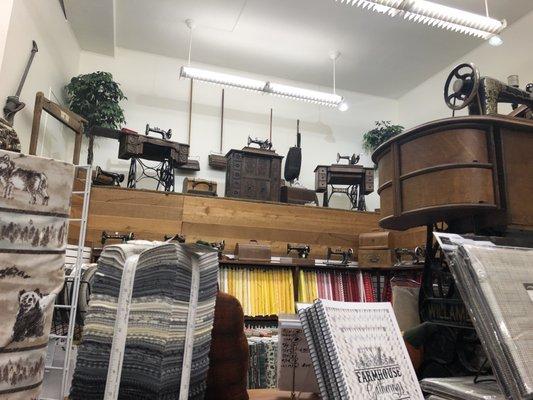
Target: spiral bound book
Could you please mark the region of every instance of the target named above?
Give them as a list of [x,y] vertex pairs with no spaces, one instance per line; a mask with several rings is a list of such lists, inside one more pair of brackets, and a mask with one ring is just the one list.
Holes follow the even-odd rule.
[[392,309],[389,303],[351,303],[322,300],[316,300],[312,306],[299,311],[303,329],[308,342],[313,364],[320,388],[320,393],[323,400],[343,399],[356,400],[423,400],[423,396]]

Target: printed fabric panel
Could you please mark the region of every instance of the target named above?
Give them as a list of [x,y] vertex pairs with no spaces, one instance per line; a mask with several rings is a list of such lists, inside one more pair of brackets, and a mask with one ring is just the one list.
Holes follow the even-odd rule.
[[74,168],[71,164],[48,159],[0,150],[0,316],[2,323],[0,327],[0,399],[19,400],[38,399],[44,372],[44,364],[55,299],[63,285],[65,254]]

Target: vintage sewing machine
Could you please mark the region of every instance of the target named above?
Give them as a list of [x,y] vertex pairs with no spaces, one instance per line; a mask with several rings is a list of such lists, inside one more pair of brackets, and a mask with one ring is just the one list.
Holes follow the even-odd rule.
[[491,115],[498,114],[498,103],[510,103],[514,105],[513,108],[517,109],[519,104],[523,106],[521,112],[525,111],[525,107],[529,109],[531,119],[531,110],[533,107],[533,84],[529,83],[524,90],[519,89],[519,80],[517,75],[511,75],[508,79],[508,85],[498,80],[488,77],[480,77],[480,73],[478,68],[473,64],[465,63],[459,65],[452,70],[447,79],[445,84],[444,93],[445,101],[448,107],[454,111],[462,109],[468,106],[470,115]]
[[253,139],[249,136],[248,135],[247,146],[251,147],[250,146],[251,144],[255,144],[259,146],[260,149],[267,150],[272,150],[272,142],[268,139],[262,140],[257,138]]
[[328,264],[332,259],[332,256],[340,256],[341,260],[341,264],[346,265],[351,261],[354,259],[354,252],[352,248],[349,248],[345,250],[339,248],[335,249],[328,247],[327,254],[327,260]]
[[349,165],[355,165],[359,162],[360,158],[360,153],[359,155],[353,154],[350,157],[349,155],[345,156],[341,156],[340,153],[337,153],[337,164],[339,164],[340,160],[343,159],[347,160]]
[[124,174],[115,173],[107,171],[102,170],[98,165],[93,172],[92,177],[92,185],[111,186],[119,186],[123,182],[125,177]]
[[[351,156],[342,156],[337,152],[337,164],[333,164],[329,166],[323,165],[318,165],[315,169],[315,190],[319,193],[324,193],[323,202],[323,207],[328,207],[332,195],[336,193],[340,193],[347,196],[353,209],[362,211],[366,210],[365,196],[373,192],[374,188],[374,169],[358,165],[360,156],[354,154]],[[338,164],[343,159],[348,160],[348,164]]]
[[[461,364],[462,373],[476,373],[479,366],[468,364],[464,349],[471,348],[473,327],[443,255],[433,240],[433,230],[490,237],[493,242],[503,241],[508,245],[533,247],[533,202],[529,201],[533,195],[533,121],[530,116],[533,105],[531,93],[518,89],[516,77],[511,79],[510,86],[491,78],[480,78],[478,69],[472,64],[461,64],[452,70],[445,83],[445,103],[454,111],[468,106],[470,115],[433,121],[414,128],[392,138],[377,148],[371,157],[378,167],[381,212],[380,227],[388,229],[403,230],[419,226],[426,226],[427,232],[424,274],[420,297],[420,312],[422,320],[448,327],[457,342],[457,357],[453,358],[454,368]],[[498,106],[501,102],[514,104],[514,110],[508,115],[498,115]]]
[[295,252],[297,252],[299,258],[306,259],[307,259],[310,253],[311,249],[310,245],[304,244],[292,244],[288,243],[287,246],[287,254],[289,254],[294,251]]
[[146,124],[145,133],[147,137],[151,132],[155,133],[160,134],[162,139],[165,140],[169,140],[172,136],[172,131],[173,130],[169,129],[166,131],[161,129],[157,127],[152,128],[149,124]]
[[108,233],[105,231],[103,231],[101,237],[101,244],[104,246],[109,239],[118,240],[122,243],[126,243],[128,241],[134,240],[135,236],[133,232],[124,233],[118,232]]

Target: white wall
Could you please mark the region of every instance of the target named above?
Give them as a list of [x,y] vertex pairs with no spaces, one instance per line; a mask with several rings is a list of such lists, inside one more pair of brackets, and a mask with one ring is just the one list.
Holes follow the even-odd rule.
[[4,0],[0,2],[0,69],[1,67],[3,58],[7,39],[8,30],[12,12],[13,0]]
[[[477,65],[482,76],[489,76],[507,82],[508,75],[519,74],[521,88],[525,88],[526,83],[533,82],[533,53],[531,49],[531,42],[533,31],[533,11],[520,19],[503,32],[501,36],[504,40],[504,44],[499,47],[494,47],[485,42],[480,46],[460,59],[456,60],[447,67],[406,94],[399,99],[399,106],[400,122],[407,128],[429,121],[442,118],[450,117],[452,112],[444,103],[443,90],[446,78],[451,70],[457,65],[464,62],[472,62]],[[499,113],[510,112],[510,106],[504,105],[499,108]],[[467,109],[456,112],[456,115],[468,115]]]
[[[16,115],[14,127],[20,138],[23,152],[28,152],[35,97],[36,92],[41,91],[50,99],[60,103],[64,102],[63,86],[77,73],[80,53],[80,49],[69,25],[63,15],[58,0],[14,0],[11,18],[9,25],[2,66],[0,72],[0,102],[2,107],[7,96],[15,93],[27,62],[32,46],[32,40],[36,40],[39,50],[36,55],[21,95],[21,101],[26,102],[26,107]],[[41,122],[41,135],[37,153],[63,160],[72,160],[73,135],[59,123],[43,114]],[[0,15],[5,5],[1,4],[0,9]],[[1,3],[7,0],[0,0]]]
[[[273,128],[273,141],[275,150],[281,155],[286,155],[288,148],[296,143],[296,120],[301,119],[303,158],[300,182],[308,188],[314,188],[314,169],[317,164],[330,164],[335,161],[337,151],[346,154],[361,153],[361,142],[362,134],[373,127],[375,120],[398,120],[397,102],[394,100],[347,92],[342,93],[350,104],[350,110],[345,113],[311,104],[235,89],[226,89],[223,151],[244,146],[248,136],[263,138],[268,138],[270,108],[274,109]],[[82,51],[80,62],[80,74],[101,70],[111,72],[129,99],[123,103],[128,128],[143,133],[146,123],[173,131],[172,140],[187,143],[189,80],[178,79],[178,70],[184,61],[121,48],[117,48],[113,57]],[[192,176],[217,181],[219,196],[224,194],[225,173],[210,169],[208,165],[208,154],[219,149],[221,87],[195,81],[193,103],[191,158],[199,158],[201,170]],[[127,173],[129,166],[129,161],[118,160],[118,145],[116,141],[100,138],[95,149],[95,163],[105,169]],[[378,196],[374,193],[367,198],[368,209],[379,207]],[[338,196],[331,206],[347,207],[344,197]],[[364,153],[362,160],[365,165],[372,166],[369,156]],[[177,190],[181,191],[182,175],[176,179]],[[225,71],[248,76],[252,75],[236,71]],[[295,81],[288,84],[307,86]],[[314,89],[332,90],[328,88],[310,87]],[[206,67],[221,71],[219,67]]]

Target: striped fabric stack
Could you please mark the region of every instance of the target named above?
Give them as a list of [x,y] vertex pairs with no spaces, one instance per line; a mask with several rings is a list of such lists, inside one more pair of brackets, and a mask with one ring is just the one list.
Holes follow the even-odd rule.
[[292,270],[288,269],[278,268],[261,269],[259,268],[220,268],[220,290],[237,298],[243,306],[245,316],[261,316],[276,315],[282,313],[294,313],[295,309],[294,296],[294,291]]
[[[123,267],[128,257],[135,254],[140,254],[136,270],[123,364],[119,399],[178,399],[179,393],[192,272],[193,248],[184,245],[143,242],[130,242],[130,244],[107,246],[100,257],[86,320],[82,342],[79,348],[71,395],[72,400],[103,399]],[[194,336],[194,344],[189,395],[189,399],[200,399],[204,397],[209,360],[209,354],[218,276],[218,260],[216,252],[208,251],[199,256],[200,287]]]
[[359,271],[328,271],[300,270],[298,300],[303,303],[311,303],[318,298],[340,301],[355,302],[371,302],[375,301],[372,279],[371,274]]

